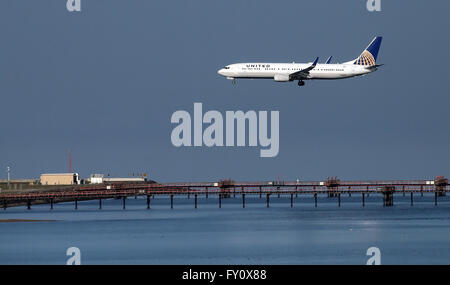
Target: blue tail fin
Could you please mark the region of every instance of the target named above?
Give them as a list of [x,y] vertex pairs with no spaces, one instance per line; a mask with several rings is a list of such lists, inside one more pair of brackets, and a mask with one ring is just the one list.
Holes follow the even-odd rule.
[[362,53],[354,62],[354,64],[359,65],[363,65],[372,66],[376,64],[376,62],[379,50],[381,45],[382,39],[382,37],[378,36],[379,37],[375,37],[369,45]]

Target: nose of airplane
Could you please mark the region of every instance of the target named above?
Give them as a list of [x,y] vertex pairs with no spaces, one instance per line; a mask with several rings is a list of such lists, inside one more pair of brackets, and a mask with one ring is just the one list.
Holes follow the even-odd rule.
[[225,70],[222,69],[218,70],[218,74],[224,76],[224,71]]

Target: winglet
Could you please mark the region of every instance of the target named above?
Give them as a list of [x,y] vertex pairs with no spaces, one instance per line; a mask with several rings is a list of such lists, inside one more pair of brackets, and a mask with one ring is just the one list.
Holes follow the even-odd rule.
[[331,56],[326,60],[325,64],[330,64],[331,62],[331,60],[333,56]]
[[317,63],[319,59],[319,57],[317,57],[312,65],[312,66],[316,66]]

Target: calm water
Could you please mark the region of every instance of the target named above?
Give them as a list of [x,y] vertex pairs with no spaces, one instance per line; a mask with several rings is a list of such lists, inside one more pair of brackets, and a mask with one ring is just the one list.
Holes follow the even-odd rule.
[[362,208],[360,195],[351,197],[344,195],[340,209],[337,205],[337,198],[319,197],[318,208],[314,208],[313,198],[304,196],[295,199],[294,208],[290,208],[290,199],[271,197],[271,207],[266,209],[265,198],[246,197],[246,209],[242,208],[241,197],[223,200],[222,209],[218,208],[217,197],[199,198],[199,209],[194,209],[194,198],[175,198],[174,210],[170,210],[170,201],[166,196],[152,200],[151,210],[146,210],[145,198],[128,198],[126,210],[122,210],[122,200],[103,200],[103,210],[98,210],[98,201],[79,202],[77,211],[72,203],[56,204],[52,212],[47,205],[33,206],[29,212],[24,206],[0,211],[0,219],[33,219],[58,220],[53,222],[0,223],[0,264],[66,264],[66,249],[73,246],[80,248],[82,264],[365,264],[368,258],[365,251],[373,245],[381,249],[381,264],[450,264],[450,197],[440,197],[438,207],[434,206],[434,196],[416,197],[412,208],[408,196],[395,195],[395,207],[383,208],[380,196],[373,195],[366,199],[366,207]]

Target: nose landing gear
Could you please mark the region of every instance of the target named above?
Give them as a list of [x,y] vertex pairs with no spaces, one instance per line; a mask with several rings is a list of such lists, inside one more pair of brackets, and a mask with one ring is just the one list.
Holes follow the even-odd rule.
[[301,80],[298,81],[298,86],[304,86],[305,84],[305,82]]

